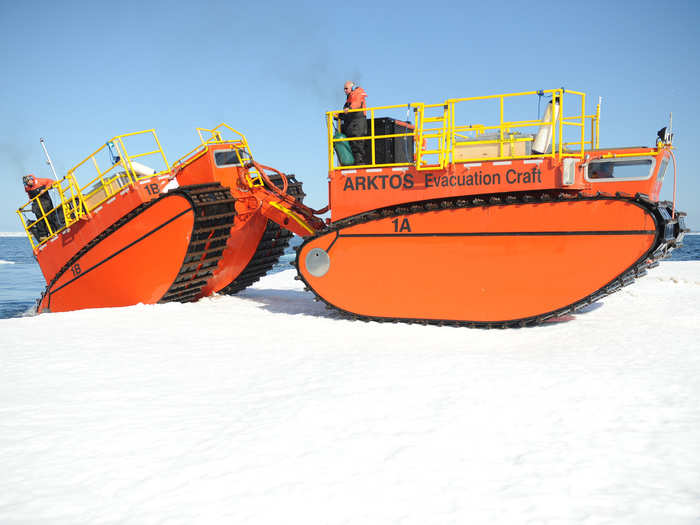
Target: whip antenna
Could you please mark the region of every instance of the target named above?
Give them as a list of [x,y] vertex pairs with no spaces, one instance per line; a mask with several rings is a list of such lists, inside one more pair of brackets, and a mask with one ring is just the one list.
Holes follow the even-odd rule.
[[45,155],[47,159],[47,163],[50,167],[53,174],[55,180],[59,180],[58,178],[51,159],[46,147],[44,138],[40,138],[40,142],[44,151]]

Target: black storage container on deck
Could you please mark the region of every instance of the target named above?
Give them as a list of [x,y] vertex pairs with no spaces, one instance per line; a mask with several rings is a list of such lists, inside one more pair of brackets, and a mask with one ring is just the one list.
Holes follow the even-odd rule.
[[[392,137],[384,139],[375,139],[375,164],[409,163],[413,162],[414,146],[414,137],[412,135],[405,137]],[[414,129],[413,125],[409,123],[386,117],[374,118],[374,135],[388,135],[402,133],[412,133]],[[371,130],[371,120],[368,120],[368,135]],[[367,143],[367,155],[370,155],[370,145]]]

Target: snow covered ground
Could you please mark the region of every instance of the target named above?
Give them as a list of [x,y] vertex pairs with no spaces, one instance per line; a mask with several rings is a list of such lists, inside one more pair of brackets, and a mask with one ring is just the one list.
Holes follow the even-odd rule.
[[0,320],[0,522],[4,524],[188,524],[192,523],[505,524],[700,524],[700,262],[665,262],[643,279],[567,321],[526,329],[490,330],[349,321],[329,312],[295,281],[291,270],[269,276],[238,297],[213,297],[194,304],[174,304],[85,311]]

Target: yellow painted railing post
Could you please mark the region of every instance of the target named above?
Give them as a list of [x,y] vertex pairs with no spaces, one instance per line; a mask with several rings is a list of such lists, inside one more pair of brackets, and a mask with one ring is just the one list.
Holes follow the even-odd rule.
[[[554,159],[556,156],[556,127],[557,119],[555,118],[556,94],[555,90],[552,95],[552,107],[551,124],[550,122],[551,130],[551,152],[549,156]],[[559,114],[561,109],[561,106],[559,106]]]
[[63,188],[59,185],[59,193],[61,204],[60,204],[63,215],[64,223],[67,226],[65,227],[69,226],[69,217],[67,211],[68,205],[65,197]]
[[376,149],[375,144],[376,146],[375,137],[375,118],[374,109],[370,109],[370,127],[371,159],[371,163],[373,166],[376,162]]
[[446,154],[446,165],[454,162],[453,156],[454,144],[454,104],[451,98],[447,101],[448,111],[447,136],[446,139],[448,144]]
[[327,122],[328,148],[328,161],[329,171],[334,171],[334,157],[333,153],[334,149],[334,145],[333,120],[333,115],[331,111],[326,113],[327,118]]
[[155,130],[151,130],[154,138],[162,157],[167,170],[168,171],[170,171],[170,166],[168,162],[159,140],[156,133],[155,134]]
[[595,132],[595,149],[599,149],[599,134],[600,112],[600,100],[597,105],[596,115]]
[[47,216],[40,198],[39,198],[42,193],[43,195],[43,191],[32,200],[36,200],[37,203],[39,207],[41,213],[39,218],[37,219],[42,220],[43,220],[46,226],[49,233],[49,237],[53,235],[52,229],[50,227],[49,221],[47,220]]
[[580,149],[580,158],[584,158],[585,138],[585,93],[581,98],[581,125],[580,142],[581,140]]
[[559,100],[560,101],[559,116],[559,141],[558,154],[558,158],[561,159],[563,151],[563,145],[564,141],[563,136],[563,124],[564,106],[563,93],[564,95],[563,89],[559,91],[560,95]]
[[447,154],[447,164],[451,164],[454,163],[454,155],[453,155],[455,139],[454,136],[454,104],[451,98],[447,100],[448,107],[449,119],[447,135],[447,139],[449,143]]
[[442,127],[440,138],[439,153],[439,159],[440,167],[443,168],[446,166],[447,140],[450,114],[449,113],[449,106],[446,102],[443,107],[443,113],[441,125]]
[[129,178],[130,183],[135,183],[137,178],[130,160],[128,152],[122,138],[121,136],[118,140],[121,145],[125,155],[121,158],[126,172]]
[[[419,169],[422,163],[422,154],[423,150],[422,146],[423,140],[423,129],[424,109],[423,104],[418,104],[416,116],[417,124],[416,128],[417,130],[418,142],[416,146],[416,168]],[[420,124],[417,123],[420,121]]]
[[17,212],[20,218],[25,233],[30,241],[30,243],[33,250],[36,246],[36,243],[33,237],[30,232],[29,227],[26,222],[25,218],[22,213],[22,208],[20,208]]
[[500,115],[499,116],[499,157],[503,157],[503,126],[504,118],[503,120],[504,104],[504,99],[502,95],[499,98]]

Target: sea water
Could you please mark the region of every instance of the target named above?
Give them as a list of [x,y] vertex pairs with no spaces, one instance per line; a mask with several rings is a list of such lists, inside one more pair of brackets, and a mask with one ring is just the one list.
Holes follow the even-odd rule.
[[[46,284],[39,267],[33,256],[29,242],[26,237],[14,237],[0,236],[0,318],[20,317],[35,314],[36,300],[44,290]],[[682,261],[700,261],[700,234],[690,234],[685,236],[683,247],[673,251],[669,260]],[[295,253],[290,246],[270,272],[274,273],[291,268],[290,263],[294,261]],[[298,245],[298,241],[295,237],[293,244]]]

